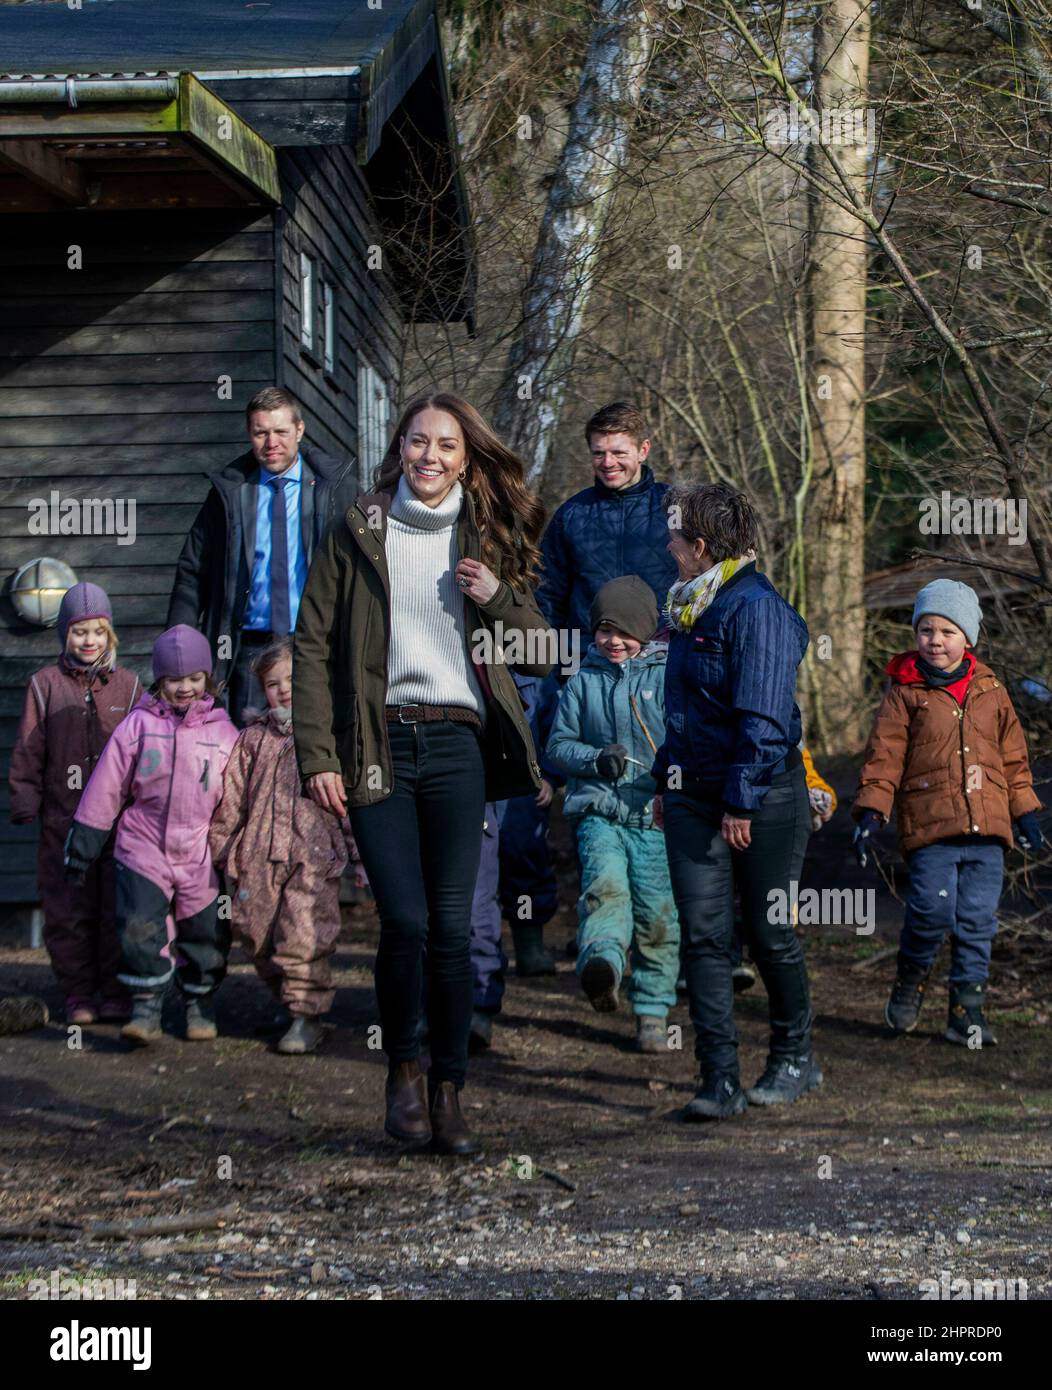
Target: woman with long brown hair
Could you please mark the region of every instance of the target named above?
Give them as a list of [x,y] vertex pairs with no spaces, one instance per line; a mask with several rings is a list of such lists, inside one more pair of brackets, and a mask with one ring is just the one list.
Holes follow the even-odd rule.
[[[526,486],[523,462],[500,442],[475,408],[457,395],[441,393],[414,400],[404,411],[369,492],[331,527],[312,565],[300,607],[294,646],[295,739],[301,774],[313,799],[337,815],[347,811],[377,903],[382,928],[375,972],[383,1045],[389,1061],[385,1128],[394,1138],[461,1155],[478,1151],[457,1099],[464,1082],[473,994],[468,935],[486,802],[538,791],[538,759],[505,657],[525,674],[546,675],[555,646],[531,596],[545,511]],[[419,1022],[425,944],[431,1064],[426,1081],[419,1065]]]

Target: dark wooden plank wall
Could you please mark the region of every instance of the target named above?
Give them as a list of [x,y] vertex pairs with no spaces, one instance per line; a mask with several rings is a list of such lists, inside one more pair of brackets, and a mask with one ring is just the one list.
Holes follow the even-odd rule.
[[[370,271],[367,266],[368,247],[377,242],[364,179],[349,152],[340,145],[280,150],[279,167],[287,193],[281,214],[283,275],[281,381],[304,402],[310,436],[324,449],[338,458],[358,457],[357,414],[357,362],[362,350],[388,383],[396,409],[402,326],[394,292],[383,269]],[[301,304],[299,270],[301,250],[315,261],[316,297],[320,297],[320,279],[328,280],[336,288],[337,346],[335,369],[331,376],[323,370],[323,347],[316,326],[314,355],[308,357],[301,349]],[[360,470],[359,482],[368,482]]]
[[[244,450],[243,404],[250,392],[275,379],[273,215],[173,211],[153,214],[32,216],[6,218],[0,289],[0,578],[6,583],[19,564],[44,553],[69,562],[79,577],[102,584],[111,596],[123,663],[147,675],[150,648],[165,619],[174,562],[208,486],[203,476]],[[36,828],[11,826],[6,772],[29,674],[57,655],[57,633],[20,625],[6,596],[0,603],[0,903],[34,901]],[[55,489],[64,497],[135,498],[137,541],[120,546],[112,536],[31,536],[26,502]],[[67,270],[68,246],[83,247],[84,269]],[[232,377],[232,400],[217,399],[217,377]]]

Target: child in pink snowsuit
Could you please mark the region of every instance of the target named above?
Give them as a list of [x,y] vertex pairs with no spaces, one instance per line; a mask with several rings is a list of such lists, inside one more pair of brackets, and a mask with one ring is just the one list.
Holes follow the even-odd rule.
[[257,971],[291,1015],[290,1025],[276,1046],[284,1054],[312,1053],[323,1041],[322,1017],[332,1005],[331,962],[340,929],[339,882],[349,857],[358,864],[356,880],[361,886],[363,875],[347,817],[340,820],[304,795],[292,737],[292,639],[283,637],[263,650],[251,666],[267,698],[267,710],[245,710],[248,726],[242,731],[225,771],[223,797],[213,819],[209,839],[215,865],[225,870],[232,901],[232,931],[251,956]]
[[64,844],[87,782],[110,736],[141,695],[140,679],[133,672],[117,665],[117,637],[113,628],[111,603],[103,588],[84,581],[71,586],[62,599],[56,626],[63,650],[56,663],[36,673],[30,680],[9,772],[11,820],[24,825],[41,816],[37,881],[44,915],[44,938],[54,973],[65,995],[66,1023],[125,1022],[132,1008],[127,992],[118,979],[120,951],[114,920],[114,865],[111,845],[106,846],[82,885],[70,884],[63,876]]
[[160,635],[153,647],[154,684],[113,734],[83,794],[66,847],[67,874],[75,878],[93,863],[119,817],[114,853],[116,864],[116,914],[123,958],[120,979],[133,991],[133,1016],[121,1032],[133,1042],[148,1043],[160,1036],[162,1001],[173,974],[186,1003],[186,1039],[209,1040],[216,1036],[213,995],[224,976],[230,944],[230,926],[218,916],[218,879],[208,851],[209,822],[222,793],[223,774],[238,732],[224,709],[216,703],[216,688],[211,680],[212,656],[207,639],[193,628],[180,624]]

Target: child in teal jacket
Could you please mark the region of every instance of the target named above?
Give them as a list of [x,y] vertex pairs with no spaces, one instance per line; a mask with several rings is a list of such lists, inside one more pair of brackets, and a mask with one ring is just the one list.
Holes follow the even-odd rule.
[[595,1010],[615,1011],[626,959],[631,954],[632,973],[627,995],[637,1019],[637,1046],[644,1052],[665,1052],[669,1045],[666,1014],[676,1001],[675,986],[679,968],[679,921],[671,887],[663,832],[653,826],[652,807],[656,786],[650,772],[655,750],[664,740],[665,647],[652,642],[659,617],[653,591],[637,576],[610,580],[597,594],[590,613],[594,642],[580,668],[563,689],[547,747],[548,760],[568,775],[564,812],[575,824],[582,888],[579,904],[577,973]]

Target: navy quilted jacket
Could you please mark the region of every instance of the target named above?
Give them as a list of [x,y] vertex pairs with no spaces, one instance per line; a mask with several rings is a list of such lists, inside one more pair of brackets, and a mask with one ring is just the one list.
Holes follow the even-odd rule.
[[751,563],[729,579],[689,632],[674,630],[670,640],[665,679],[666,735],[652,770],[660,789],[677,789],[672,769],[681,768],[681,791],[721,802],[728,811],[749,813],[759,810],[773,777],[797,760],[802,724],[795,700],[796,672],[810,640],[805,622]]
[[581,640],[582,654],[591,641],[589,610],[596,592],[610,579],[634,574],[645,580],[654,590],[659,611],[663,610],[669,589],[677,577],[677,568],[667,550],[669,535],[664,501],[669,485],[657,482],[647,464],[638,482],[617,492],[598,482],[565,501],[553,515],[542,540],[543,576],[535,596],[549,626],[557,630],[578,629],[584,634]]

